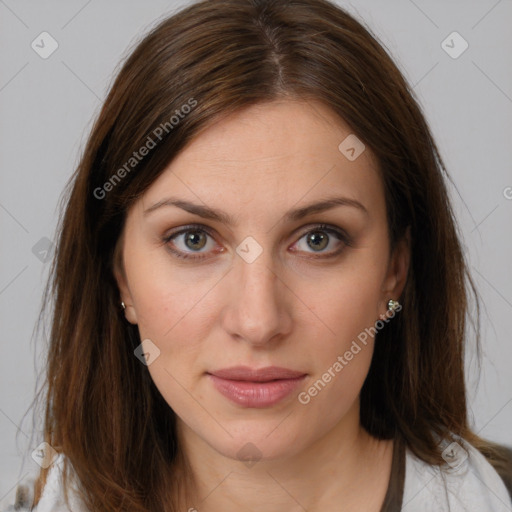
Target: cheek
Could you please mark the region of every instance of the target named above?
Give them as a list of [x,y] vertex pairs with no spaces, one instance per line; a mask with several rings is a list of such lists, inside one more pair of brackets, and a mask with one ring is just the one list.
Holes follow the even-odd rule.
[[[157,348],[149,345],[156,355],[148,366],[148,370],[155,385],[172,409],[182,414],[188,412],[201,418],[204,412],[201,408],[195,409],[196,403],[187,391],[191,389],[195,378],[194,373],[202,368],[200,360],[202,345],[201,341],[208,337],[209,326],[204,321],[212,316],[208,293],[213,283],[207,279],[191,279],[189,274],[171,266],[165,259],[165,251],[150,254],[134,253],[125,255],[125,265],[130,284],[130,292],[136,312],[138,328],[141,340],[149,339]],[[194,397],[200,401],[197,389],[193,389]]]
[[172,338],[178,345],[187,343],[190,347],[190,342],[196,339],[193,333],[201,326],[197,321],[199,314],[205,314],[204,309],[205,304],[203,300],[214,284],[211,278],[207,279],[207,270],[193,274],[172,263],[169,256],[162,247],[144,251],[138,251],[128,252],[125,257],[125,264],[129,278],[131,296],[136,310],[138,327],[142,337],[158,340],[162,343],[167,339]]
[[307,303],[313,313],[308,321],[304,323],[305,339],[314,340],[313,374],[304,387],[303,403],[315,402],[315,410],[326,417],[339,415],[341,411],[346,411],[357,397],[368,372],[373,353],[375,326],[383,311],[379,311],[379,302],[381,298],[381,284],[385,269],[383,263],[375,253],[360,251],[344,266],[340,266],[336,274],[336,279],[324,280],[321,288],[307,284],[299,293],[308,298]]
[[353,408],[368,373],[373,353],[374,343],[372,328],[375,324],[375,316],[377,295],[375,291],[348,286],[333,296],[337,299],[325,303],[323,309],[318,309],[318,315],[323,317],[333,332],[327,330],[322,326],[322,332],[329,332],[326,336],[313,336],[314,329],[310,330],[310,339],[317,339],[313,349],[309,348],[312,364],[312,371],[297,398],[304,408],[304,413],[309,418],[322,418],[323,427],[335,424]]
[[[207,422],[209,417],[203,417],[204,411],[195,400],[201,401],[200,391],[194,386],[198,371],[204,369],[201,363],[201,356],[204,350],[203,344],[211,328],[207,319],[212,318],[211,301],[208,292],[212,287],[212,282],[205,279],[184,279],[178,270],[170,273],[170,264],[147,258],[146,263],[142,262],[136,268],[136,276],[132,274],[132,298],[136,308],[138,327],[141,340],[150,339],[158,348],[159,354],[148,367],[153,382],[171,408],[180,415],[191,415]],[[193,392],[194,400],[189,394]]]
[[355,253],[352,259],[345,265],[341,265],[327,277],[313,278],[302,281],[302,287],[295,288],[298,296],[306,298],[305,302],[313,315],[310,315],[309,328],[323,333],[322,339],[327,341],[325,345],[337,350],[342,350],[365,329],[374,325],[384,311],[379,311],[379,304],[381,300],[381,285],[385,269],[383,264],[371,254]]

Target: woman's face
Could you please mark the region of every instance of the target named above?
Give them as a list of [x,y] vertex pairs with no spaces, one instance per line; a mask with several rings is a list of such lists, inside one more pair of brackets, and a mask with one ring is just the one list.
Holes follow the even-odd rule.
[[[178,430],[186,440],[194,439],[231,458],[275,458],[299,453],[339,429],[348,435],[359,429],[359,395],[372,358],[374,326],[381,327],[389,298],[397,299],[403,288],[407,265],[407,246],[402,245],[390,256],[383,185],[373,156],[351,133],[351,129],[320,103],[285,101],[257,105],[211,125],[184,149],[129,211],[122,237],[122,266],[115,271],[128,321],[138,325],[144,350],[148,355],[148,369],[159,391],[178,417]],[[274,369],[256,376],[245,370],[224,374],[220,370],[240,366],[255,370],[272,366],[292,370],[294,374]],[[328,207],[310,207],[331,200]]]

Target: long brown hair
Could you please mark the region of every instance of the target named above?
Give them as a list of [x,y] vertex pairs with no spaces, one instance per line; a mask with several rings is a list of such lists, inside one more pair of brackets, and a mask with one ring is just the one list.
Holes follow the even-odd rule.
[[[376,156],[385,185],[387,213],[392,247],[411,227],[411,261],[406,287],[400,300],[404,310],[377,335],[373,360],[361,393],[361,424],[371,434],[381,439],[401,437],[415,454],[431,464],[443,463],[439,441],[454,434],[470,441],[489,457],[496,457],[492,444],[477,437],[468,425],[464,369],[464,352],[469,294],[475,291],[468,271],[445,184],[447,172],[414,94],[385,50],[364,26],[339,7],[325,0],[202,0],[161,21],[136,47],[120,70],[98,116],[68,189],[67,202],[59,227],[58,244],[47,293],[53,304],[46,382],[44,439],[56,450],[65,454],[77,475],[86,505],[92,510],[158,511],[176,510],[175,489],[169,490],[169,467],[174,481],[180,479],[180,450],[175,437],[175,415],[156,388],[146,368],[132,353],[141,342],[136,326],[126,323],[119,304],[119,293],[112,270],[127,209],[146,190],[186,144],[220,118],[255,104],[286,98],[320,101],[341,117]],[[36,490],[36,503],[48,473],[42,469]],[[145,156],[134,160],[134,153],[144,146],[151,147]]]

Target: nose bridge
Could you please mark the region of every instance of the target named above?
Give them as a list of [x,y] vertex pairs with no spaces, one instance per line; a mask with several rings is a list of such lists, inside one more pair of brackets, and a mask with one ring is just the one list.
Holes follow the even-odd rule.
[[277,278],[275,274],[274,266],[270,249],[258,250],[254,247],[249,245],[249,251],[246,259],[243,255],[238,258],[235,272],[240,294],[239,297],[246,305],[259,308],[263,305],[273,306],[273,302],[277,308]]
[[236,249],[237,257],[236,264],[238,277],[243,280],[245,284],[265,287],[273,284],[276,278],[275,274],[271,270],[275,265],[273,261],[273,252],[270,246],[272,236],[267,236],[263,241],[263,234],[258,236],[259,242],[252,236],[248,236],[240,243]]
[[280,332],[287,329],[289,325],[285,324],[287,315],[284,310],[281,283],[276,274],[275,266],[272,260],[272,250],[263,247],[253,239],[249,237],[236,248],[238,256],[235,261],[235,271],[233,275],[234,282],[231,306],[232,312],[231,318],[233,323],[228,328],[232,333],[254,344],[263,344]]
[[269,257],[261,255],[253,262],[249,263],[243,260],[238,262],[238,276],[240,280],[241,289],[252,289],[254,293],[267,295],[266,300],[270,299],[275,295],[276,289],[276,282],[277,278],[275,274],[274,266]]

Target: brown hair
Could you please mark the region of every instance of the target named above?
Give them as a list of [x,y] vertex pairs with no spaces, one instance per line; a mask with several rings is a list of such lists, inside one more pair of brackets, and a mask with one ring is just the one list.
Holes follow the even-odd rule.
[[[345,11],[325,0],[203,0],[160,22],[137,46],[121,68],[97,118],[72,181],[59,228],[58,245],[46,294],[54,300],[45,386],[45,441],[68,458],[78,478],[85,503],[92,510],[175,511],[175,489],[167,489],[172,462],[172,478],[178,482],[180,453],[174,434],[175,415],[154,385],[146,367],[132,353],[141,341],[136,327],[126,322],[119,306],[119,293],[113,274],[114,260],[127,209],[152,183],[185,145],[222,117],[258,103],[288,98],[321,101],[342,118],[377,157],[385,186],[387,212],[392,248],[410,225],[411,261],[407,283],[402,298],[403,311],[378,334],[370,370],[361,392],[361,424],[378,439],[401,436],[416,455],[432,464],[443,463],[438,442],[453,434],[466,438],[490,458],[498,456],[492,445],[476,436],[468,425],[464,369],[464,351],[469,291],[475,291],[467,269],[443,176],[447,173],[413,92],[395,64],[369,31]],[[133,152],[148,144],[149,138],[157,145],[132,166]],[[42,469],[35,494],[37,502],[48,471]]]

